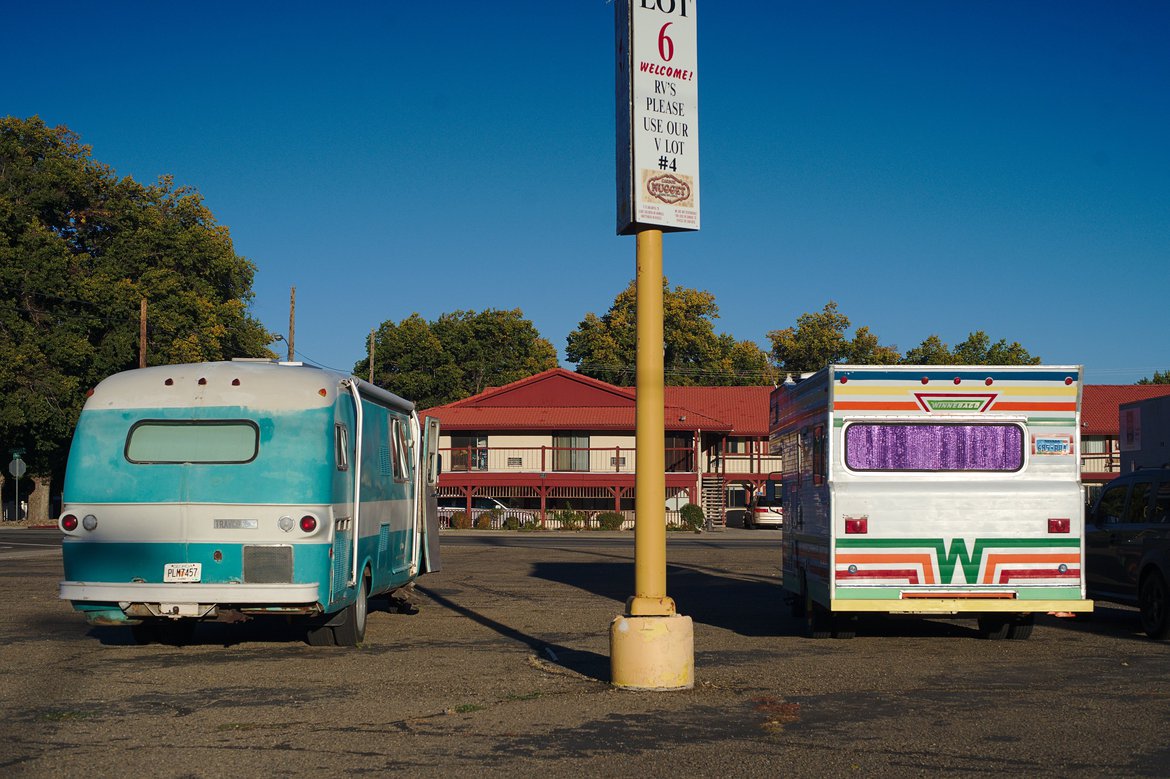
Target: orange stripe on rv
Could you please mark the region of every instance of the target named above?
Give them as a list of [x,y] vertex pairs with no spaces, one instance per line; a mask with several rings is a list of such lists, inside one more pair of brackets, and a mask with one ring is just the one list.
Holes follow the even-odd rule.
[[919,410],[920,408],[915,402],[880,402],[858,401],[837,401],[833,404],[833,408],[837,410],[863,410],[886,411],[901,411],[906,410],[910,411]]
[[1006,563],[1023,563],[1028,564],[1049,563],[1058,564],[1062,563],[1071,564],[1079,564],[1080,558],[1079,554],[1073,553],[1058,553],[1054,554],[989,554],[985,566],[983,584],[994,584],[994,572],[997,566]]
[[880,563],[888,565],[901,564],[907,564],[922,565],[924,584],[934,584],[935,580],[932,556],[928,554],[843,554],[837,553],[835,560],[838,565],[845,564]]
[[1076,402],[998,402],[993,405],[993,410],[1000,411],[1076,411]]

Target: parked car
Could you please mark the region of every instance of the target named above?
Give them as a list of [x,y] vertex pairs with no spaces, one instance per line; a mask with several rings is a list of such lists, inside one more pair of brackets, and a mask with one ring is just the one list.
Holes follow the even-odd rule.
[[[509,507],[495,498],[480,496],[472,497],[471,520],[475,519],[485,512],[497,512],[501,523],[505,519],[513,518],[522,523],[536,520],[536,515],[531,512]],[[462,497],[445,496],[438,498],[439,515],[445,526],[449,524],[454,515],[466,511],[466,499]]]
[[1142,628],[1152,639],[1170,638],[1170,468],[1139,470],[1122,475],[1105,485],[1086,517],[1085,540],[1085,569],[1088,594],[1090,598],[1133,605],[1139,608]]
[[783,528],[783,509],[779,501],[765,497],[758,497],[745,513],[745,527],[750,528]]

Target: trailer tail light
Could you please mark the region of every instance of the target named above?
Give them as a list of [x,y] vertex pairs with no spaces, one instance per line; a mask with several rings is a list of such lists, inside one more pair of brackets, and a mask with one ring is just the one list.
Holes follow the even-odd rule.
[[868,517],[845,517],[845,534],[867,534],[868,530]]
[[79,523],[77,517],[71,514],[67,514],[61,517],[60,524],[62,529],[67,532],[71,532],[77,529]]
[[316,530],[318,525],[318,521],[316,517],[312,515],[304,515],[300,520],[300,527],[303,532],[310,533]]
[[1071,532],[1071,526],[1070,519],[1066,518],[1048,518],[1048,532],[1051,534],[1067,534]]

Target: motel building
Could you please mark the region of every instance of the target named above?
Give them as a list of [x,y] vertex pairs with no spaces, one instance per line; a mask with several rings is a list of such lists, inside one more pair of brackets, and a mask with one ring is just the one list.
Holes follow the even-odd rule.
[[[480,520],[477,526],[558,529],[574,521],[590,527],[601,512],[620,512],[632,528],[635,493],[635,388],[614,385],[558,368],[421,413],[441,420],[442,471],[439,487],[441,525],[452,527],[458,519]],[[678,510],[688,502],[702,506],[709,528],[741,527],[744,508],[780,467],[779,457],[770,455],[768,441],[768,401],[772,386],[726,387],[665,387],[665,503],[667,523],[678,521]],[[1120,472],[1119,405],[1170,393],[1170,385],[1085,385],[1082,400],[1081,475],[1089,497]]]
[[[421,413],[441,420],[440,513],[445,527],[458,511],[472,517],[495,507],[494,528],[509,517],[547,529],[559,529],[570,511],[588,521],[601,512],[621,512],[627,519],[626,527],[632,526],[635,496],[635,391],[558,368]],[[700,504],[711,527],[724,527],[729,512],[744,507],[754,489],[762,488],[772,471],[779,471],[779,459],[768,454],[768,397],[772,386],[726,387],[665,387],[665,504],[668,522],[676,521],[679,508],[688,503]]]

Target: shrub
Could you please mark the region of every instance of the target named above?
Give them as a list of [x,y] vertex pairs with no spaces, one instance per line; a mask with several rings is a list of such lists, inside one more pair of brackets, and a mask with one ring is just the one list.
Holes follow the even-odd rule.
[[702,507],[692,503],[688,503],[681,508],[680,512],[681,528],[698,532],[702,529],[705,521],[705,516]]
[[492,529],[494,519],[503,513],[497,509],[481,513],[474,519],[474,528],[486,530]]
[[620,530],[625,520],[624,515],[618,512],[612,511],[604,512],[597,515],[596,520],[598,529],[608,531],[613,531]]
[[569,508],[554,513],[553,519],[558,522],[561,530],[570,531],[575,531],[579,530],[583,527],[585,520],[584,515]]
[[502,524],[502,528],[506,530],[510,530],[514,531],[520,529],[520,520],[515,516],[509,516],[504,518]]
[[465,511],[458,511],[453,514],[450,521],[451,527],[455,529],[469,529],[472,527],[472,523]]
[[538,530],[539,526],[535,519],[525,519],[520,524],[518,529],[522,532],[528,532]]

